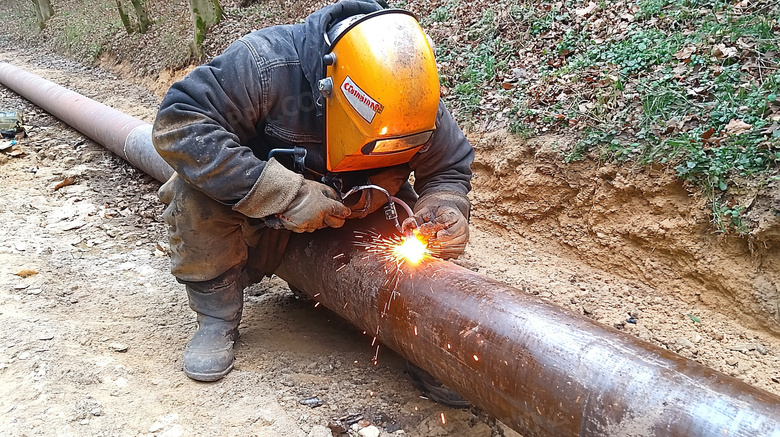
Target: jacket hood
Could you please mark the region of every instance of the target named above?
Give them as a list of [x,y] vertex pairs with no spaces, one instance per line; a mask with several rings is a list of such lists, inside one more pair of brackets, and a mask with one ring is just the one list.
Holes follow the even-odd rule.
[[295,45],[299,55],[303,72],[311,87],[316,104],[317,115],[322,115],[322,104],[317,84],[323,77],[324,70],[323,57],[329,47],[325,40],[325,35],[330,26],[347,17],[360,14],[367,14],[384,9],[379,4],[372,0],[343,0],[323,8],[308,16],[303,24],[299,25],[295,32]]

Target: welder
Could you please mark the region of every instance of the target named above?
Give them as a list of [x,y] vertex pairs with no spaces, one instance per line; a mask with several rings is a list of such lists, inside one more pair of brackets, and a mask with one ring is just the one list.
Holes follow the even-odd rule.
[[[473,150],[447,109],[440,103],[438,75],[431,44],[411,12],[385,8],[371,0],[343,0],[311,14],[302,24],[274,26],[246,34],[209,63],[198,67],[170,88],[163,101],[154,124],[153,141],[158,152],[177,173],[158,192],[166,207],[163,217],[168,225],[173,276],[186,286],[190,308],[197,313],[198,328],[184,351],[184,373],[198,381],[213,381],[224,377],[234,366],[233,342],[237,339],[245,287],[275,273],[291,232],[316,232],[322,228],[343,226],[345,220],[366,219],[382,214],[389,194],[413,205],[414,216],[404,222],[405,226],[436,224],[434,239],[443,258],[459,256],[468,240],[469,193]],[[466,401],[412,364],[411,372],[435,400],[457,406]],[[363,186],[375,186],[381,189],[351,190]],[[413,172],[414,188],[408,182]]]

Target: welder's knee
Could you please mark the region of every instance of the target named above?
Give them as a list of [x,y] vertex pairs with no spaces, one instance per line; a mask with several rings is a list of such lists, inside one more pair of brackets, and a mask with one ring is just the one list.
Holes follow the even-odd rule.
[[163,214],[164,220],[168,226],[171,258],[171,271],[179,280],[187,282],[198,282],[211,280],[235,266],[244,266],[247,259],[247,245],[242,227],[247,217],[216,201],[190,186],[179,177],[175,175],[161,187],[158,194],[162,202],[167,205]]

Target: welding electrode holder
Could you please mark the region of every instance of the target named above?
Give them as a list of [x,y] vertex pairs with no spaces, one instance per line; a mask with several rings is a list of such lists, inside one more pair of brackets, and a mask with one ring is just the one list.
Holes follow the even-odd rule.
[[405,211],[410,219],[414,221],[414,215],[412,209],[402,200],[390,194],[387,190],[380,186],[371,184],[354,187],[341,196],[343,201],[349,196],[359,191],[370,189],[374,189],[380,191],[387,197],[388,201],[384,208],[385,218],[389,221],[393,221],[399,233],[403,234],[404,232],[400,222],[399,223],[396,204],[400,205]]
[[293,169],[296,173],[303,174],[307,171],[305,163],[307,152],[306,148],[302,146],[296,146],[292,149],[273,149],[269,152],[268,157],[269,161],[272,158],[279,156],[291,156],[293,164]]

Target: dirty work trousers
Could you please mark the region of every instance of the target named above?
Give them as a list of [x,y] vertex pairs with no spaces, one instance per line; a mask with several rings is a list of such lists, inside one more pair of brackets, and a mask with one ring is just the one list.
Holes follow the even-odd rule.
[[168,226],[171,258],[171,272],[180,282],[189,283],[210,281],[227,272],[237,276],[243,271],[247,285],[258,282],[266,275],[271,275],[279,265],[291,231],[266,228],[262,219],[251,218],[233,210],[230,206],[217,202],[184,182],[178,175],[174,174],[157,192],[166,207],[162,216]]

